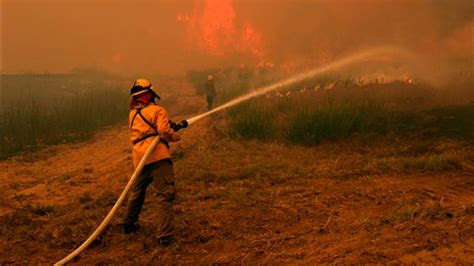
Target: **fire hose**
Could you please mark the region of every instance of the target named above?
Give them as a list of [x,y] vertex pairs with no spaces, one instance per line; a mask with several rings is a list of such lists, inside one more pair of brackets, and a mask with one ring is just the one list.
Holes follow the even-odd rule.
[[[96,238],[100,235],[110,222],[113,216],[125,199],[126,196],[137,178],[141,172],[144,166],[146,161],[152,152],[155,148],[160,139],[160,136],[156,136],[140,161],[128,183],[118,199],[112,208],[102,222],[97,228],[82,245],[77,248],[71,253],[65,257],[61,260],[55,263],[55,265],[63,265],[67,263],[79,254],[95,241]],[[170,127],[175,131],[188,127],[188,122],[185,120],[180,121],[182,122],[176,123],[170,121]]]
[[[391,47],[381,47],[352,55],[332,63],[303,73],[273,84],[259,89],[243,96],[237,98],[209,111],[178,123],[174,123],[170,121],[170,127],[175,131],[185,128],[197,121],[211,114],[238,104],[249,99],[266,93],[279,88],[283,86],[288,85],[305,80],[319,74],[378,55],[390,52],[400,53],[400,51]],[[120,196],[112,208],[102,222],[97,228],[81,245],[68,255],[53,265],[63,265],[69,262],[87,248],[91,244],[92,244],[108,225],[116,212],[125,199],[126,196],[137,178],[141,172],[147,159],[155,148],[161,137],[156,136],[145,153],[135,170],[133,174]]]
[[71,253],[59,261],[54,264],[57,265],[63,265],[67,263],[78,255],[84,250],[91,244],[95,241],[95,240],[102,232],[107,226],[111,220],[113,216],[125,199],[125,198],[132,186],[136,179],[139,175],[143,168],[147,159],[156,146],[160,139],[160,137],[156,136],[145,153],[139,164],[136,169],[120,196],[114,205],[100,225],[97,228],[82,245],[77,248]]

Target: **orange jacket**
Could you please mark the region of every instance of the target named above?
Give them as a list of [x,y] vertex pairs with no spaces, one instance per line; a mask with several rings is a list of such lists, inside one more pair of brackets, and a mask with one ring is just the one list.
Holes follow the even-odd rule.
[[[179,141],[179,135],[170,128],[169,124],[168,115],[165,109],[152,102],[147,105],[137,106],[131,110],[129,116],[129,121],[130,139],[133,145],[132,151],[134,168],[136,168],[155,136],[149,136],[157,133],[153,126],[157,129],[161,139],[164,140],[159,142],[154,150],[146,161],[145,165],[162,159],[171,158],[167,142]],[[150,122],[151,126],[146,122]]]

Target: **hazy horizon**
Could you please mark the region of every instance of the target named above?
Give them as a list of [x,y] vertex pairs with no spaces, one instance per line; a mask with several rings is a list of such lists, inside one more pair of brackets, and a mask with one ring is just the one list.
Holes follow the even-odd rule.
[[46,72],[57,73],[79,68],[93,68],[121,74],[146,73],[180,74],[192,69],[226,66],[287,65],[291,66],[316,65],[330,61],[342,55],[374,46],[389,45],[402,47],[428,58],[456,60],[472,59],[474,54],[472,44],[474,25],[473,1],[447,1],[403,0],[392,3],[371,0],[355,1],[347,0],[331,1],[247,1],[215,0],[147,1],[73,0],[69,1],[49,0],[3,0],[2,5],[2,42],[1,73]]

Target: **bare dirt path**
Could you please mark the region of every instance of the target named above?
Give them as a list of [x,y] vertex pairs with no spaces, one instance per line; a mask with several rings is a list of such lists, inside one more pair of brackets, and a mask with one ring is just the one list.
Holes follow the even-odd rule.
[[[182,142],[174,146],[178,194],[176,209],[177,243],[167,248],[160,247],[153,234],[155,218],[153,190],[149,191],[141,219],[142,228],[136,235],[122,235],[119,225],[123,216],[123,207],[105,234],[74,262],[78,264],[126,263],[135,264],[253,264],[307,264],[334,263],[433,263],[474,264],[474,175],[469,168],[458,168],[447,171],[424,171],[401,173],[368,172],[366,166],[370,160],[405,145],[414,145],[410,142],[388,143],[382,139],[369,145],[355,141],[324,144],[311,148],[229,139],[225,131],[224,119],[219,115],[197,122],[184,132]],[[53,263],[78,246],[100,222],[114,203],[132,172],[127,128],[123,125],[104,130],[88,141],[71,145],[55,146],[41,152],[0,162],[0,264]],[[186,88],[178,98],[167,97],[171,114],[184,113],[179,119],[204,110],[204,100],[193,95],[190,86],[176,81],[169,86]],[[463,147],[463,143],[444,141],[433,145],[454,150],[465,149],[465,164],[472,163],[472,147]]]

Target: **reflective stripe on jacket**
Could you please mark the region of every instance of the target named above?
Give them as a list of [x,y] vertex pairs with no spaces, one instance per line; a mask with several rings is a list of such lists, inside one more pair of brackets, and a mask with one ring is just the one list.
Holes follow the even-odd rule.
[[[154,138],[155,137],[146,137],[159,133],[159,137],[165,141],[160,141],[145,163],[147,164],[171,157],[166,142],[171,142],[179,140],[178,135],[170,128],[169,124],[168,115],[165,109],[153,103],[151,103],[141,108],[135,108],[130,111],[129,118],[130,139],[133,145],[132,151],[133,163],[134,167],[137,167],[140,161]],[[158,131],[158,132],[152,127],[153,125]],[[151,124],[150,126],[147,121]]]

